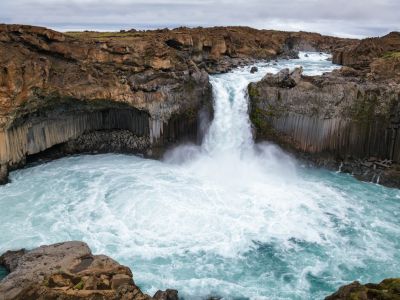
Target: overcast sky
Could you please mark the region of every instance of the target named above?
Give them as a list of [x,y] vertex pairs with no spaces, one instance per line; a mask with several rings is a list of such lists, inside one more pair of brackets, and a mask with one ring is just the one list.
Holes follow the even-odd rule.
[[70,30],[114,30],[134,28],[140,29],[185,26],[245,25],[257,28],[289,30],[294,31],[305,30],[340,36],[359,37],[383,35],[394,30],[400,31],[400,0],[226,0],[88,0],[0,0],[0,23],[17,23],[39,25],[63,31]]

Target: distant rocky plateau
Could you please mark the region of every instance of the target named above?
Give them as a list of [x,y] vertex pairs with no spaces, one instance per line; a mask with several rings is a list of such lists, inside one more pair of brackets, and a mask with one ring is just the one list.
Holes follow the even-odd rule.
[[[341,69],[319,76],[304,76],[300,68],[293,71],[283,70],[275,75],[267,74],[260,82],[249,84],[250,114],[257,140],[273,141],[307,162],[351,173],[358,178],[400,188],[400,32],[393,32],[381,37],[358,40],[324,36],[316,33],[261,30],[243,27],[185,28],[145,31],[130,30],[113,33],[85,32],[61,33],[41,27],[2,24],[0,28],[0,183],[7,183],[9,171],[22,167],[32,160],[61,157],[68,154],[112,152],[135,153],[158,158],[168,147],[183,141],[199,142],[204,128],[212,117],[212,90],[209,80],[209,74],[226,72],[238,66],[251,64],[257,61],[296,57],[299,51],[320,51],[332,53],[334,63],[342,65]],[[134,283],[131,270],[106,256],[92,254],[87,245],[81,242],[66,242],[34,249],[7,252],[0,257],[0,262],[10,273],[0,283],[0,299],[177,299],[177,290],[158,291],[153,297],[143,294]],[[388,279],[378,284],[361,285],[356,281],[325,299],[400,299],[399,279]]]

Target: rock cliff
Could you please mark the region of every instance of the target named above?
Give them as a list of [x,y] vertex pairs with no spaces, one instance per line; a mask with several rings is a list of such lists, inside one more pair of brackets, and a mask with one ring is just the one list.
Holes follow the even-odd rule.
[[19,25],[0,25],[0,182],[6,182],[8,170],[24,165],[27,159],[50,149],[54,155],[62,155],[66,153],[122,151],[156,156],[169,144],[184,139],[196,140],[199,136],[199,124],[202,120],[201,116],[212,114],[212,94],[207,73],[224,72],[232,68],[256,59],[268,59],[280,56],[295,56],[298,49],[313,49],[331,51],[351,45],[356,41],[303,32],[295,33],[253,29],[244,27],[225,27],[145,31],[132,30],[115,33],[81,32],[60,33],[45,28]]
[[[206,72],[198,68],[191,60],[156,38],[126,37],[122,34],[116,38],[97,39],[69,36],[43,28],[14,25],[0,25],[0,166],[0,178],[5,182],[7,170],[24,164],[27,157],[41,152],[54,146],[69,142],[65,149],[58,148],[60,152],[91,151],[120,151],[139,152],[151,155],[158,149],[183,138],[195,139],[197,135],[198,114],[202,109],[210,113],[211,101],[211,89]],[[97,132],[95,140],[93,132]],[[79,138],[79,142],[73,141]]]
[[0,300],[19,300],[38,299],[42,300],[63,299],[91,299],[114,300],[178,300],[177,291],[173,290],[159,291],[152,297],[142,293],[140,289],[134,283],[131,270],[127,267],[121,265],[112,259],[104,255],[93,255],[87,245],[82,242],[66,242],[47,246],[43,246],[29,251],[23,249],[18,251],[9,251],[0,256],[0,265],[5,267],[10,273],[0,283]]
[[339,47],[334,50],[332,59],[334,63],[350,67],[361,70],[367,70],[371,69],[371,63],[376,60],[383,57],[387,59],[393,56],[397,56],[400,48],[400,32],[392,32],[382,37],[370,38],[362,40],[358,43],[350,44],[343,47]]
[[[276,75],[266,75],[260,82],[249,85],[249,94],[251,101],[251,117],[259,139],[271,139],[309,159],[321,165],[329,166],[338,169],[341,164],[342,171],[349,172],[362,179],[381,183],[390,186],[400,186],[400,134],[399,129],[400,121],[400,60],[390,51],[391,55],[379,53],[374,57],[375,47],[369,48],[363,44],[370,45],[370,40],[361,41],[359,46],[349,48],[349,52],[364,46],[371,51],[364,57],[369,57],[367,67],[363,64],[368,59],[353,55],[360,62],[349,64],[350,59],[344,59],[344,63],[358,68],[347,67],[319,76],[303,76],[301,68],[291,72],[284,70]],[[400,51],[400,35],[391,33],[391,45]],[[343,57],[354,57],[347,52],[343,52]]]

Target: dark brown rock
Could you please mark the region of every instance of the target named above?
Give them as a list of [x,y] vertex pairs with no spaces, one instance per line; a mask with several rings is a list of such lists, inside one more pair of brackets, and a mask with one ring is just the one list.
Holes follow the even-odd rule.
[[157,291],[153,298],[157,300],[178,300],[178,291],[176,290],[167,289],[166,291]]
[[[371,38],[362,40],[333,51],[333,62],[345,65],[340,69],[321,76],[301,76],[301,70],[296,70],[290,74],[288,70],[282,70],[278,75],[268,75],[259,83],[249,85],[249,93],[251,100],[251,116],[258,138],[273,140],[300,157],[319,165],[351,173],[360,179],[375,182],[394,187],[400,187],[400,141],[398,132],[400,121],[400,33],[394,32],[380,38]],[[391,164],[381,163],[364,163],[372,157]]]
[[26,250],[24,249],[20,249],[22,250],[12,251],[8,251],[1,255],[0,258],[0,265],[4,266],[9,272],[13,272],[16,268],[18,265],[19,261],[22,256],[26,254]]
[[253,73],[251,74],[258,72],[258,68],[255,66],[253,66],[250,71],[250,73]]
[[7,183],[8,181],[8,165],[4,163],[2,165],[0,162],[0,185],[3,184]]
[[400,32],[392,32],[385,36],[377,38],[367,38],[351,45],[348,45],[342,48],[338,48],[333,51],[333,62],[339,64],[361,70],[364,69],[370,70],[370,66],[375,60],[383,57],[390,58],[390,56],[395,55],[400,51]]
[[[296,69],[291,73],[287,70],[282,70],[277,75],[267,74],[259,83],[249,84],[249,91],[251,106],[250,116],[255,127],[257,138],[273,140],[285,148],[296,153],[301,157],[321,165],[338,169],[341,164],[341,171],[352,173],[360,179],[376,182],[390,186],[400,186],[398,167],[400,163],[400,139],[398,134],[400,118],[400,80],[396,76],[384,80],[371,78],[361,71],[348,67],[320,76],[302,76],[302,69]],[[371,157],[376,157],[383,161],[388,160],[394,163],[390,166],[374,165],[368,167],[361,162]]]
[[356,281],[350,284],[340,287],[338,291],[331,295],[325,298],[325,300],[400,300],[400,279],[393,278],[391,279],[384,279],[381,283],[377,284],[371,284],[371,283],[363,285]]
[[[318,34],[302,32],[296,33],[253,29],[245,27],[179,28],[172,30],[138,31],[133,30],[109,33],[88,31],[63,34],[41,27],[1,24],[0,32],[0,183],[6,183],[8,170],[23,166],[33,156],[58,146],[59,155],[82,151],[89,152],[116,151],[145,154],[162,152],[169,144],[184,140],[196,141],[200,138],[198,129],[199,113],[207,111],[210,116],[212,112],[212,95],[207,73],[225,72],[236,66],[252,63],[257,59],[266,59],[295,56],[298,50],[313,49],[328,51],[354,44],[354,40],[322,36]],[[121,142],[121,136],[130,136],[128,144]],[[81,145],[73,141],[81,141]]]

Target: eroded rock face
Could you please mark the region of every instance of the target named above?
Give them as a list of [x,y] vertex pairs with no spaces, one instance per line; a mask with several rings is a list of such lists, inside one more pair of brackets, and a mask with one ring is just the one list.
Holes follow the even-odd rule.
[[350,172],[362,179],[370,181],[376,181],[391,186],[400,186],[398,162],[400,164],[400,137],[399,133],[400,115],[400,82],[397,77],[389,80],[372,80],[361,75],[359,71],[347,67],[321,76],[303,76],[300,69],[296,69],[291,73],[287,70],[283,70],[275,75],[267,75],[258,83],[249,85],[249,93],[251,100],[251,118],[256,128],[258,138],[274,140],[286,148],[296,151],[320,165],[330,166],[337,169],[342,164],[342,171]]
[[[341,39],[303,32],[295,33],[253,29],[245,27],[225,27],[145,31],[132,31],[117,33],[86,32],[63,34],[45,28],[19,25],[0,25],[0,183],[6,182],[8,170],[24,165],[27,158],[56,146],[60,149],[68,149],[67,153],[81,151],[96,152],[105,150],[147,154],[159,153],[169,144],[186,139],[194,141],[199,137],[199,114],[212,113],[212,94],[207,73],[225,72],[234,67],[252,62],[257,59],[296,56],[296,51],[304,49],[332,50],[354,44],[354,40]],[[129,142],[122,144],[112,138],[118,139],[127,133],[116,134],[118,130],[131,131]],[[58,146],[68,144],[64,148]]]
[[[102,38],[82,37],[73,37],[38,27],[0,24],[0,183],[7,183],[7,173],[11,169],[24,165],[26,158],[53,147],[66,143],[66,153],[83,151],[88,152],[119,151],[151,155],[153,148],[162,148],[181,139],[188,138],[196,141],[197,133],[198,114],[202,109],[211,112],[211,89],[206,72],[198,68],[192,61],[158,39],[159,33],[127,37],[123,36]],[[126,142],[121,141],[122,136],[129,138]],[[126,132],[117,134],[118,129]]]
[[372,62],[376,59],[383,57],[390,58],[390,56],[400,50],[400,32],[391,32],[385,36],[378,38],[367,38],[351,45],[348,45],[342,48],[339,47],[333,51],[333,62],[339,64],[362,70],[365,69],[369,69]]
[[389,186],[400,187],[400,137],[399,133],[400,119],[400,33],[393,32],[381,38],[370,38],[333,50],[333,62],[345,65],[341,69],[321,76],[302,76],[300,68],[293,71],[283,70],[276,75],[267,75],[259,83],[249,85],[249,93],[251,101],[251,117],[259,138],[271,139],[300,156],[318,164],[348,172],[361,179],[381,183]]
[[105,255],[93,255],[87,245],[82,242],[66,242],[37,248],[30,251],[23,250],[7,252],[0,257],[0,263],[10,271],[7,277],[0,281],[0,300],[53,299],[100,299],[149,300],[153,299],[178,300],[177,291],[171,290],[157,292],[154,298],[142,293],[134,283],[131,270],[127,267],[121,265]]

